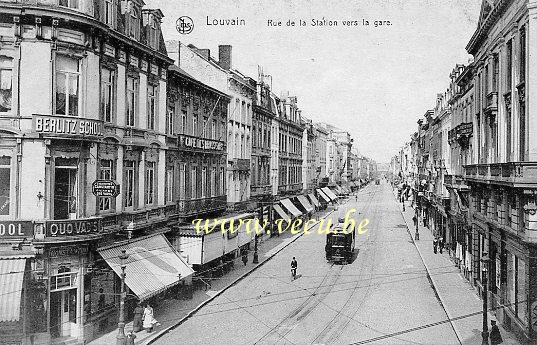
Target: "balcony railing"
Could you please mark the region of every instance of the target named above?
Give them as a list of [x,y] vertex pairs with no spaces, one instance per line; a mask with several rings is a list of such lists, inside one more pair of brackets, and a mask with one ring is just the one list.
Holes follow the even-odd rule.
[[250,169],[250,159],[246,159],[236,158],[232,160],[232,165],[231,169],[235,171],[249,171]]
[[185,200],[177,200],[177,213],[181,216],[188,216],[193,215],[199,213],[204,213],[218,210],[226,208],[227,198],[224,194],[223,196]]
[[520,187],[533,185],[532,186],[537,185],[537,162],[512,162],[509,163],[477,164],[464,166],[465,177],[477,181],[484,181],[505,183]]

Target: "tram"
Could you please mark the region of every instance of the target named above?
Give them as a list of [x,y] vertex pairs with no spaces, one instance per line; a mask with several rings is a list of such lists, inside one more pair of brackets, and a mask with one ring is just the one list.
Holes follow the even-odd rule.
[[330,233],[327,234],[325,249],[327,261],[336,262],[343,262],[347,263],[351,262],[355,247],[356,235],[355,231],[348,233],[344,232],[343,225],[341,221],[337,226],[331,229]]

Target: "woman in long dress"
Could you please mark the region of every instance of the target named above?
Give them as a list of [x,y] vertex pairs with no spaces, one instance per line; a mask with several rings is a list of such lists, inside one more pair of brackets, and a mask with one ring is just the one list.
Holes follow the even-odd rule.
[[152,332],[154,324],[158,323],[157,322],[154,318],[153,313],[153,308],[149,305],[151,304],[147,303],[143,314],[143,328],[147,330],[148,333]]
[[134,332],[138,332],[142,330],[142,322],[143,318],[144,310],[140,302],[139,302],[134,310],[133,329]]

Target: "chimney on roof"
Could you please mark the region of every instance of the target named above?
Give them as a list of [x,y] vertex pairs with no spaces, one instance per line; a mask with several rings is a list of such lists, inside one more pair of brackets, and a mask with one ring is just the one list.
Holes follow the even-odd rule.
[[180,41],[176,40],[169,40],[165,42],[166,49],[169,57],[174,60],[176,65],[180,67],[180,45],[181,45]]
[[205,60],[209,61],[210,57],[210,50],[208,49],[197,49],[197,51]]
[[230,70],[232,67],[232,46],[230,45],[219,45],[219,66],[226,70]]

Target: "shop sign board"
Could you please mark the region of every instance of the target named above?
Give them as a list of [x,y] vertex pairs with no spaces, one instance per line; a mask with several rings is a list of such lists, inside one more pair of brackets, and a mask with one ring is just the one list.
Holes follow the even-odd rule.
[[33,131],[37,133],[47,135],[59,137],[102,137],[104,134],[104,128],[103,121],[99,120],[67,116],[39,115],[33,114]]
[[180,134],[178,137],[178,146],[181,148],[197,149],[213,151],[223,151],[225,148],[223,141],[213,140]]
[[66,220],[54,220],[46,221],[46,237],[58,237],[75,236],[96,234],[101,232],[101,218],[86,218],[88,219]]
[[16,238],[33,237],[33,223],[30,221],[0,221],[0,238]]
[[48,255],[50,258],[61,257],[73,256],[84,255],[88,253],[88,247],[86,246],[64,246],[60,247],[52,247],[47,250],[48,251]]
[[120,185],[115,182],[116,181],[110,180],[101,179],[95,180],[92,184],[92,192],[95,196],[102,197],[117,197],[120,192]]

